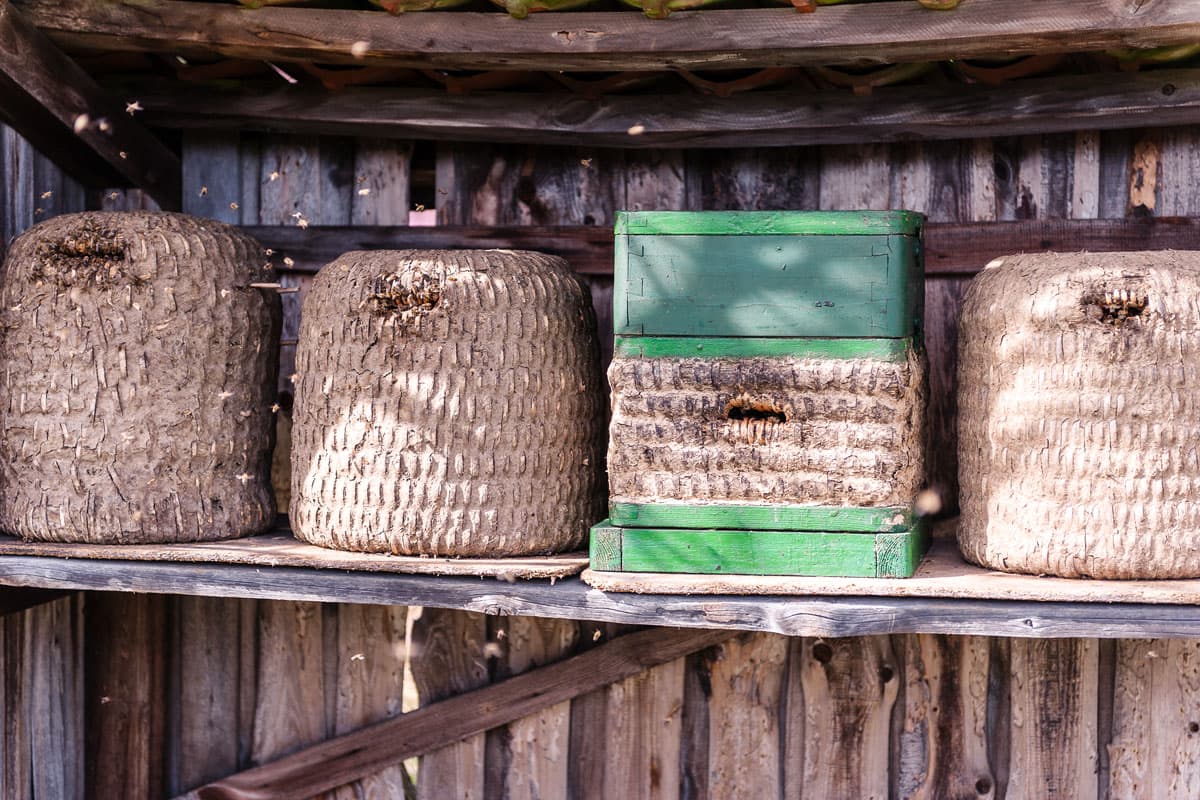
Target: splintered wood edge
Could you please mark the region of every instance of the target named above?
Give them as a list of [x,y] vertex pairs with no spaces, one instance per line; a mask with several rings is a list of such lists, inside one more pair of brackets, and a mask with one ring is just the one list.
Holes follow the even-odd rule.
[[303,543],[285,534],[272,533],[253,537],[213,542],[154,545],[117,545],[26,542],[9,537],[0,537],[0,555],[42,556],[69,559],[81,559],[228,564],[273,567],[292,567],[437,576],[461,576],[515,580],[558,579],[577,575],[589,564],[585,553],[577,553],[497,559],[420,557],[335,551]]

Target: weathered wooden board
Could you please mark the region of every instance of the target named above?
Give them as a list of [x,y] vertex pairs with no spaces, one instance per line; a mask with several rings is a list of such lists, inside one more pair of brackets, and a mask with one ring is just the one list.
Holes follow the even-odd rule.
[[164,733],[167,711],[165,703],[166,645],[162,633],[166,626],[166,597],[112,592],[88,596],[85,613],[86,739],[85,796],[99,800],[116,797],[144,800],[163,797]]
[[782,796],[781,783],[785,722],[783,698],[785,693],[788,639],[770,634],[747,634],[720,644],[716,650],[708,674],[709,683],[707,785],[711,796],[739,800],[757,800]]
[[900,637],[897,656],[901,657],[903,685],[901,694],[902,720],[899,729],[893,733],[897,750],[896,771],[892,778],[900,796],[920,800],[935,800],[942,797],[997,797],[997,782],[988,758],[989,722],[988,714],[989,646],[986,638],[965,636],[934,636],[917,634]]
[[857,592],[850,596],[772,597],[727,595],[719,598],[604,593],[572,577],[550,585],[545,582],[499,582],[481,585],[480,579],[362,572],[349,574],[340,571],[148,562],[124,562],[9,556],[0,558],[0,585],[233,597],[395,605],[421,605],[507,615],[521,615],[630,624],[732,628],[814,636],[852,636],[882,633],[934,633],[1045,638],[1092,636],[1103,638],[1200,636],[1200,614],[1193,599],[1186,604],[1134,602],[984,600],[964,598],[874,597]]
[[804,744],[800,787],[803,798],[851,797],[884,799],[889,795],[890,774],[888,746],[891,714],[902,680],[888,637],[865,637],[856,639],[804,640],[797,654],[799,675],[804,701]]
[[1200,641],[1152,640],[1126,640],[1117,642],[1112,726],[1113,740],[1108,746],[1110,762],[1110,782],[1107,788],[1110,798],[1151,797],[1178,800],[1200,796]]
[[26,542],[10,537],[0,536],[0,555],[28,555],[78,559],[111,559],[135,561],[165,561],[222,564],[241,564],[273,567],[284,566],[324,569],[376,571],[431,575],[466,575],[512,579],[558,578],[578,574],[587,564],[587,557],[581,553],[548,556],[493,559],[461,559],[386,555],[337,551],[304,544],[283,531],[248,538],[214,542],[161,545],[136,545],[120,546]]
[[467,97],[422,89],[351,88],[336,93],[300,87],[259,90],[167,90],[149,87],[139,90],[149,123],[161,128],[238,130],[486,142],[535,143],[633,149],[673,147],[789,147],[861,142],[943,141],[975,136],[1001,136],[1072,132],[1084,125],[1099,130],[1126,129],[1157,124],[1188,126],[1200,118],[1200,90],[1195,87],[1196,69],[1183,69],[1131,74],[1068,76],[1012,82],[999,87],[971,87],[971,101],[964,102],[962,85],[902,87],[877,90],[867,97],[827,91],[766,90],[717,99],[701,94],[582,96],[566,93],[490,92]]
[[1095,706],[1098,689],[1098,642],[1093,639],[1067,639],[1052,641],[1018,640],[1011,642],[1011,699],[1009,736],[1011,748],[1007,793],[1011,797],[1066,797],[1089,798],[1098,796],[1098,743]]
[[[421,706],[427,706],[449,697],[483,687],[489,683],[488,664],[485,649],[487,643],[487,619],[481,615],[436,608],[424,608],[413,626],[412,645],[414,652],[412,671]],[[482,732],[474,732],[460,741],[430,750],[421,755],[417,777],[418,796],[423,799],[445,797],[480,800],[484,797],[486,738]]]
[[[520,800],[565,796],[571,755],[569,751],[571,700],[565,700],[488,733],[485,795]],[[578,624],[561,620],[516,617],[508,620],[496,620],[492,626],[493,638],[497,640],[502,654],[497,663],[497,680],[522,674],[572,655],[577,645],[580,633]]]
[[906,578],[914,572],[929,540],[924,526],[900,533],[834,533],[821,531],[735,530],[697,530],[650,528],[624,528],[602,523],[592,527],[591,576],[601,571],[628,574],[690,574],[697,583],[709,575],[798,576],[834,576],[868,578]]
[[1200,580],[1128,581],[1081,580],[994,572],[966,563],[958,552],[948,528],[942,527],[912,578],[902,579],[861,579],[710,574],[689,576],[679,574],[612,572],[589,569],[583,573],[583,581],[603,591],[617,591],[650,594],[723,595],[753,594],[803,596],[857,596],[953,598],[968,600],[1018,600],[1051,602],[1148,603],[1175,605],[1200,605]]
[[[1000,8],[993,3],[966,2],[952,14],[935,14],[914,4],[899,2],[870,8],[869,14],[850,5],[820,9],[821,13],[797,15],[791,8],[675,13],[667,24],[632,13],[580,12],[568,17],[538,13],[520,21],[490,13],[455,13],[452,22],[441,15],[409,14],[394,18],[366,11],[319,11],[270,6],[248,14],[226,5],[168,0],[139,0],[135,3],[77,2],[66,8],[55,0],[23,0],[21,5],[32,21],[65,46],[274,60],[463,69],[631,70],[689,68],[881,63],[1015,55],[1051,51],[1096,51],[1115,47],[1190,44],[1200,36],[1200,12],[1187,0],[1162,0],[1127,11],[1124,3],[1094,3],[1081,6],[1074,0],[1013,0]],[[356,41],[369,43],[365,54],[354,47]]]

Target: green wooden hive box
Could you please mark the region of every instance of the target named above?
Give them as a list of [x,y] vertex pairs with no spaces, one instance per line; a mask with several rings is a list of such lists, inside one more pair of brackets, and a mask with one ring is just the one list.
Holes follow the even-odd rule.
[[913,500],[924,480],[926,369],[921,339],[923,298],[922,215],[906,211],[854,212],[622,212],[617,215],[614,275],[614,359],[609,370],[613,409],[609,450],[610,518],[593,529],[593,568],[619,571],[872,576],[906,576],[913,571],[927,540],[913,514]]

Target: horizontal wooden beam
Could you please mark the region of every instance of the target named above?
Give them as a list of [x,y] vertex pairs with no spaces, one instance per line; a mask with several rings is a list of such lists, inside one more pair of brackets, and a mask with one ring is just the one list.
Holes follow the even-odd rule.
[[[445,226],[429,227],[379,226],[311,226],[305,229],[292,226],[246,226],[245,230],[280,256],[288,256],[294,263],[285,270],[312,273],[348,250],[501,248],[537,250],[563,256],[580,274],[611,275],[613,270],[613,232],[608,226],[558,226],[530,227]],[[931,223],[925,228],[926,274],[932,276],[972,275],[993,258],[1016,253],[1043,252],[1163,250],[1200,250],[1200,218],[1165,217],[1100,220],[1035,220],[1011,222]]]
[[594,99],[567,93],[497,92],[457,95],[421,89],[356,88],[333,92],[307,87],[284,87],[268,92],[162,88],[138,93],[150,124],[170,128],[284,131],[336,135],[533,143],[634,148],[791,146],[922,139],[935,140],[1200,123],[1200,68],[1024,80],[993,87],[957,84],[878,89],[868,97],[845,92],[757,91],[720,99],[701,94],[617,95]]
[[458,695],[298,751],[273,762],[212,782],[188,793],[185,797],[203,800],[284,800],[317,795],[371,774],[387,766],[514,721],[724,641],[735,635],[728,631],[699,631],[652,629],[626,634],[571,658],[541,667],[492,685]]
[[181,167],[178,157],[126,111],[125,105],[111,98],[93,79],[17,12],[10,0],[0,0],[0,104],[6,121],[52,159],[60,158],[59,165],[82,181],[98,184],[111,174],[144,190],[165,209],[180,208]]
[[798,14],[791,8],[678,12],[667,21],[651,20],[633,11],[536,14],[521,21],[495,13],[409,13],[394,18],[381,12],[270,7],[248,11],[233,5],[165,0],[21,0],[33,20],[64,46],[191,55],[222,55],[239,58],[466,69],[638,70],[684,68],[734,68],[796,65],[889,63],[1063,51],[1077,52],[1190,43],[1200,39],[1200,8],[1191,0],[1006,0],[964,0],[954,12],[934,12],[910,2],[820,8],[816,14]]
[[494,615],[543,617],[677,627],[762,631],[798,636],[841,637],[901,633],[924,633],[1041,638],[1200,638],[1200,607],[1192,605],[868,597],[677,596],[606,593],[591,588],[577,578],[557,581],[504,581],[299,568],[6,556],[0,559],[0,585],[86,590],[389,605],[415,605],[466,610]]

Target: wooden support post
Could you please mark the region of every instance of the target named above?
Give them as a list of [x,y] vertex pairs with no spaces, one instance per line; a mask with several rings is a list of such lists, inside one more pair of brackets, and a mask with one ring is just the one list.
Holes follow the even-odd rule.
[[623,636],[579,655],[437,703],[300,750],[270,763],[201,787],[190,795],[203,800],[258,800],[312,796],[373,773],[389,765],[536,714],[575,697],[732,638],[733,633],[722,631],[671,629],[650,629]]

